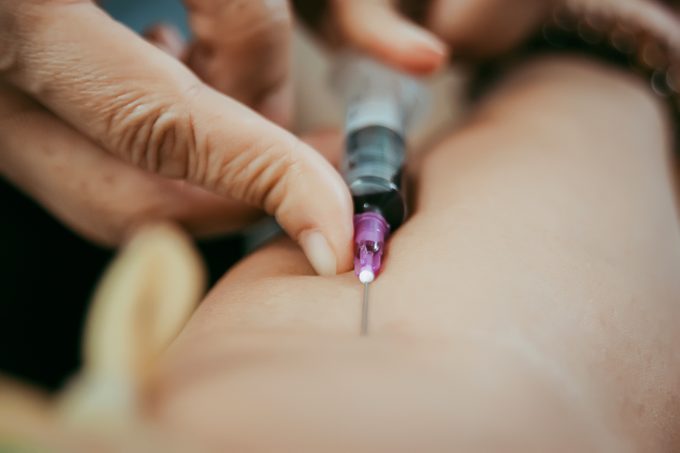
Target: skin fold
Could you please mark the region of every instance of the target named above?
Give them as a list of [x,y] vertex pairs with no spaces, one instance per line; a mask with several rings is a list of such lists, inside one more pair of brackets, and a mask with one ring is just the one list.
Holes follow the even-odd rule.
[[569,57],[540,58],[512,72],[485,99],[465,124],[411,163],[417,186],[413,217],[392,237],[383,273],[371,287],[370,336],[358,337],[362,288],[352,273],[317,278],[301,251],[287,238],[266,246],[240,263],[212,290],[158,366],[151,411],[161,427],[200,440],[208,448],[239,451],[649,451],[668,452],[680,449],[680,359],[676,350],[680,340],[680,234],[667,114],[640,79],[598,63]]

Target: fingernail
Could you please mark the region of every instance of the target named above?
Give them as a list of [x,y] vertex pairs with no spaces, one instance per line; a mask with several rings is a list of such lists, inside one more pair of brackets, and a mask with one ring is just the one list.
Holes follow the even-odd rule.
[[318,274],[324,276],[331,276],[336,274],[336,256],[324,236],[318,231],[304,232],[300,237],[300,244],[311,265]]

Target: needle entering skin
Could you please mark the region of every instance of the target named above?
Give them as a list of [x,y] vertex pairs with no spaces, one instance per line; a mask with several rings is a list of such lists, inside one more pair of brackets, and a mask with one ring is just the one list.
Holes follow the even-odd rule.
[[362,307],[361,325],[360,334],[362,336],[366,336],[368,333],[368,322],[369,300],[369,282],[365,282],[364,287]]

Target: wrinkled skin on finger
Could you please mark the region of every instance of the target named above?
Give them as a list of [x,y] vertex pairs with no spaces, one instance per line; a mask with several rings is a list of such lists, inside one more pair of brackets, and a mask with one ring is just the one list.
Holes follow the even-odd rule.
[[[226,197],[221,197],[183,181],[174,180],[151,174],[121,161],[100,148],[19,91],[0,82],[0,147],[2,154],[0,161],[0,173],[32,197],[68,226],[93,242],[110,246],[118,245],[133,231],[141,225],[162,220],[169,220],[179,223],[195,236],[208,237],[233,232],[261,218],[265,214],[260,210]],[[341,156],[340,136],[333,131],[320,131],[303,137],[304,141],[319,150],[332,164],[337,165]]]
[[221,197],[183,181],[174,180],[151,174],[122,161],[111,155],[67,125],[50,112],[17,90],[5,84],[0,84],[0,174],[20,188],[72,229],[93,242],[109,246],[119,245],[131,231],[143,224],[160,220],[169,220],[179,223],[192,233],[200,237],[211,236],[232,232],[262,217],[261,211],[232,199]]

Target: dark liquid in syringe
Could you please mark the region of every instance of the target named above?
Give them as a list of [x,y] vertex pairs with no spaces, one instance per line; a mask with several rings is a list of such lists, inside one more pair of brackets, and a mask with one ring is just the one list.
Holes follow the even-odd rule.
[[395,189],[387,191],[371,193],[360,195],[353,195],[354,209],[355,214],[360,214],[366,212],[374,212],[380,214],[386,220],[390,227],[391,231],[395,230],[404,222],[406,215],[405,203],[400,193]]
[[393,232],[404,222],[406,215],[405,201],[401,193],[402,183],[402,168],[404,156],[404,143],[400,136],[390,129],[383,126],[369,126],[352,132],[347,138],[347,150],[345,166],[346,178],[352,194],[355,214],[360,214],[366,212],[376,212],[383,216]]

